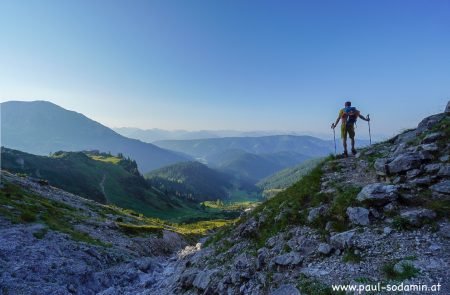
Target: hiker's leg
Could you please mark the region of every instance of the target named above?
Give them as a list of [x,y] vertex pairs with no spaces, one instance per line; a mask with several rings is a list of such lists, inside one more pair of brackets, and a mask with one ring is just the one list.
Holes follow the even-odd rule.
[[347,151],[347,131],[344,124],[343,126],[342,124],[341,129],[341,137],[343,142],[344,152],[345,154]]
[[351,146],[352,154],[354,154],[354,156],[357,152],[355,148],[355,135],[354,126],[352,126],[348,128],[348,133],[351,140]]

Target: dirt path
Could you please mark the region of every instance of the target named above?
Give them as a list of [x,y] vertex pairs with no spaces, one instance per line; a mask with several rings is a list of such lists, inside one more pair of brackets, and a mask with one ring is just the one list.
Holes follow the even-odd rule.
[[103,194],[105,198],[107,203],[110,203],[108,199],[108,197],[106,193],[104,185],[106,178],[106,174],[104,174],[102,179],[100,183],[99,184],[101,191]]

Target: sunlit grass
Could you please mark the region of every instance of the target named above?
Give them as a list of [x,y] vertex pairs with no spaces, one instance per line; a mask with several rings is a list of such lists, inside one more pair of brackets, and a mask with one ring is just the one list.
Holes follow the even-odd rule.
[[121,160],[120,158],[114,156],[98,155],[89,155],[91,154],[87,155],[92,159],[98,161],[100,161],[114,164],[118,164]]

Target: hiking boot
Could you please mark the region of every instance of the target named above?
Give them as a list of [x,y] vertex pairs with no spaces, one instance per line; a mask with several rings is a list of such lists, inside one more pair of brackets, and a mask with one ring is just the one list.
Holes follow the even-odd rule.
[[348,155],[347,151],[344,151],[342,155],[345,159],[346,157],[347,159]]
[[352,148],[352,154],[354,155],[358,154],[357,153],[356,149]]

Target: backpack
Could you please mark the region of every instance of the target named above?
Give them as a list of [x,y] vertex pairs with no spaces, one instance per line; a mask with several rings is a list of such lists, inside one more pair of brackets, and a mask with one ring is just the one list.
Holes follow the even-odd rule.
[[355,107],[347,107],[343,109],[344,111],[342,117],[343,120],[346,124],[346,126],[350,126],[355,124],[360,113]]

